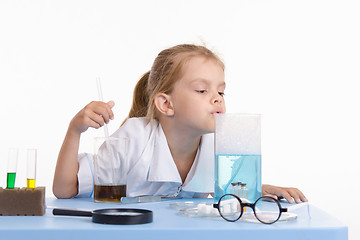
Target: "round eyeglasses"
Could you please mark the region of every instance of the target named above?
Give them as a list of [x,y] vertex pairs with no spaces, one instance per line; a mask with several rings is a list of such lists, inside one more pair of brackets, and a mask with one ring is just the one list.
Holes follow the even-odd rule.
[[241,218],[244,212],[247,212],[247,207],[252,209],[256,218],[262,223],[266,224],[270,224],[274,223],[280,219],[282,212],[287,212],[287,208],[282,208],[278,200],[273,197],[269,196],[263,196],[259,198],[253,203],[246,203],[241,200],[238,196],[231,194],[227,194],[222,196],[219,200],[217,204],[213,204],[213,208],[217,208],[222,218],[230,222],[234,222]]

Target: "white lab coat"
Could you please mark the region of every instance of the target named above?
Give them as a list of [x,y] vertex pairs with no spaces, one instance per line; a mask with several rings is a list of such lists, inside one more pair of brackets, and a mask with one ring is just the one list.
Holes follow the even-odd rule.
[[[182,181],[168,146],[166,138],[162,128],[158,121],[154,120],[149,122],[146,118],[130,118],[111,137],[129,138],[128,151],[127,192],[128,197],[147,195],[175,196],[184,197],[203,197],[214,192],[214,134],[207,134],[202,136],[195,160],[183,184]],[[79,161],[78,182],[79,183],[78,196],[89,197],[93,194],[93,177],[92,164],[93,158],[91,154],[79,154],[78,161]]]

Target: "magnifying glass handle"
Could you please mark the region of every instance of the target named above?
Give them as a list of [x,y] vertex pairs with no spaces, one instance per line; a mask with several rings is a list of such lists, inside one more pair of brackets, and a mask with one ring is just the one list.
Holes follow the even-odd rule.
[[92,217],[92,212],[88,211],[73,210],[67,209],[54,208],[53,211],[53,215],[58,215],[75,216]]

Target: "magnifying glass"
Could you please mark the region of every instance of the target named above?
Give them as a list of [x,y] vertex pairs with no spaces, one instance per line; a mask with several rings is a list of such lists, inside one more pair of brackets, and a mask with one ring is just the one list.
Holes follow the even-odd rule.
[[142,224],[151,223],[153,220],[153,215],[152,211],[144,209],[131,209],[127,208],[107,209],[100,209],[92,211],[84,211],[67,209],[53,208],[53,215],[79,216],[84,217],[92,217],[92,222],[97,223],[106,224],[127,225]]

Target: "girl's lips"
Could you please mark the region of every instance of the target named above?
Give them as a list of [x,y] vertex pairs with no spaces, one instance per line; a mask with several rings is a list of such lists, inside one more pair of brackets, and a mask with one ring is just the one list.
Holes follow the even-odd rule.
[[221,114],[223,112],[219,110],[218,111],[214,111],[210,114]]

